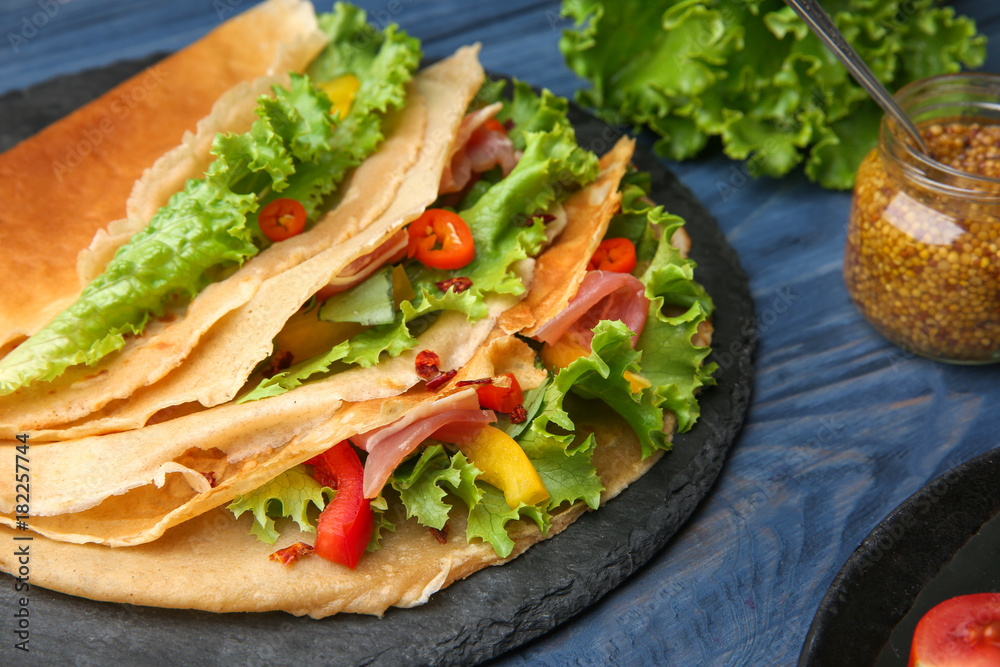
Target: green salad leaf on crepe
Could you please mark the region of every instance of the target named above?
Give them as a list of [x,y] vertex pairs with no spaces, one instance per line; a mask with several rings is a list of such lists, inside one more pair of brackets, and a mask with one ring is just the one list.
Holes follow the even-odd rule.
[[[564,0],[562,10],[577,26],[564,32],[559,45],[570,68],[593,85],[577,94],[577,99],[611,122],[648,127],[661,137],[654,148],[662,155],[679,161],[694,156],[705,147],[710,137],[721,137],[725,154],[737,160],[748,160],[747,169],[754,175],[782,176],[805,159],[806,175],[826,188],[849,189],[863,156],[876,145],[880,111],[836,59],[782,0]],[[985,56],[985,37],[976,34],[975,22],[932,0],[840,0],[823,4],[843,34],[888,89],[897,90],[905,84],[924,77],[981,65]]]
[[[512,269],[515,262],[537,255],[546,239],[545,225],[538,215],[596,177],[598,169],[596,155],[577,146],[574,130],[566,117],[568,103],[547,90],[537,94],[523,83],[514,84],[514,101],[497,116],[514,122],[514,127],[534,128],[511,136],[515,148],[520,143],[524,153],[510,174],[493,183],[469,207],[457,211],[471,230],[476,250],[475,259],[467,266],[451,270],[433,269],[413,260],[404,265],[414,296],[400,303],[392,322],[374,325],[318,356],[298,362],[294,366],[260,382],[257,387],[238,399],[243,402],[278,395],[330,371],[338,363],[370,367],[387,357],[393,357],[413,348],[419,342],[411,329],[412,321],[446,310],[463,312],[471,322],[481,319],[489,312],[485,298],[491,294],[524,294],[526,287]],[[380,271],[317,309],[319,320],[339,322],[357,321],[357,315],[347,313],[341,303],[354,301],[364,294],[378,294],[381,302],[385,277]],[[460,277],[469,279],[472,285],[464,291],[440,290],[438,283]]]
[[[714,305],[702,286],[693,279],[695,264],[669,242],[684,220],[648,203],[649,177],[639,172],[629,172],[622,181],[623,208],[610,221],[607,236],[624,235],[636,243],[638,263],[634,273],[645,285],[650,304],[646,323],[634,349],[633,334],[619,321],[601,320],[595,327],[590,353],[570,363],[524,397],[528,421],[508,428],[543,481],[550,498],[536,505],[510,508],[500,490],[480,479],[461,452],[450,454],[437,443],[398,467],[391,480],[408,514],[423,525],[440,530],[457,504],[467,516],[466,538],[470,541],[480,539],[492,546],[500,558],[509,556],[514,546],[508,527],[516,519],[531,519],[545,534],[556,511],[580,500],[592,509],[598,508],[604,488],[593,461],[596,440],[593,433],[578,433],[572,414],[585,414],[588,401],[599,400],[619,414],[637,435],[644,459],[673,446],[664,432],[664,409],[675,414],[679,431],[688,431],[698,418],[697,391],[714,383],[715,364],[704,363],[711,348],[694,343],[699,326],[710,318]],[[651,386],[635,391],[625,373],[648,379]],[[459,480],[465,488],[459,493]]]
[[[309,219],[315,222],[327,196],[334,192],[349,171],[374,151],[383,138],[381,128],[385,111],[403,105],[406,85],[420,60],[419,43],[391,25],[383,33],[372,32],[361,9],[338,3],[333,13],[320,17],[320,25],[332,40],[311,67],[308,76],[292,75],[290,90],[275,86],[275,98],[263,97],[258,101],[257,119],[248,133],[216,136],[212,150],[216,157],[203,178],[190,180],[128,243],[119,249],[104,271],[85,288],[76,302],[0,361],[0,396],[33,382],[54,380],[72,365],[93,363],[124,346],[126,335],[141,334],[150,318],[160,316],[167,307],[193,297],[210,282],[258,253],[269,243],[256,226],[256,212],[277,196],[295,198],[305,205]],[[332,104],[321,85],[344,75],[355,76],[360,84],[346,118],[331,113]]]
[[316,533],[316,522],[309,514],[310,505],[321,511],[332,498],[336,491],[322,485],[312,477],[304,466],[296,466],[279,475],[249,494],[238,496],[228,507],[237,518],[249,510],[254,518],[251,533],[268,544],[273,544],[280,534],[275,527],[275,520],[286,517],[292,518],[302,531]]

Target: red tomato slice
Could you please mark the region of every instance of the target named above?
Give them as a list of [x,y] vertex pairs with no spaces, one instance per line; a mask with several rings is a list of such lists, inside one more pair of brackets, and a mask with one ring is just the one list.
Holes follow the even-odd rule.
[[353,569],[367,549],[374,528],[374,514],[370,506],[370,500],[363,497],[363,467],[353,447],[345,440],[307,462],[314,465],[313,477],[320,483],[337,490],[336,495],[321,513],[318,521],[315,553],[329,560],[343,564]]
[[468,226],[462,218],[455,213],[444,209],[428,209],[408,226],[409,239],[408,254],[429,267],[440,269],[457,269],[468,265],[475,257],[475,247],[473,238]]
[[588,265],[588,270],[599,270],[626,273],[630,273],[635,269],[637,262],[635,246],[628,238],[608,238],[601,242],[597,248]]
[[909,667],[995,667],[1000,665],[1000,593],[981,593],[952,598],[932,608],[919,622],[914,633],[909,662]]
[[305,228],[307,215],[304,207],[299,201],[288,198],[278,198],[266,205],[258,215],[258,224],[263,234],[273,242],[279,242],[300,234]]

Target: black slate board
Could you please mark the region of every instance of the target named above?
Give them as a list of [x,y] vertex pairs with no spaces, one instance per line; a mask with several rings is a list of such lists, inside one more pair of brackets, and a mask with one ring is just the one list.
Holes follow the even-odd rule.
[[918,621],[932,606],[951,597],[974,592],[994,592],[1000,589],[1000,448],[996,449],[957,467],[939,477],[910,497],[875,528],[846,562],[818,608],[800,657],[799,667],[827,667],[869,665],[906,667],[912,634]]
[[[719,364],[718,385],[701,394],[702,417],[692,432],[676,437],[674,452],[664,457],[653,470],[598,512],[588,513],[560,535],[534,547],[511,563],[482,571],[433,596],[428,604],[411,610],[391,609],[383,619],[345,614],[318,621],[280,613],[226,614],[171,610],[92,601],[36,588],[31,588],[31,663],[105,664],[120,660],[143,665],[212,663],[263,664],[470,664],[487,660],[524,643],[563,623],[605,595],[653,557],[683,524],[710,489],[741,426],[748,406],[752,380],[751,356],[755,343],[754,310],[746,277],[733,250],[704,206],[641,145],[634,161],[652,175],[654,199],[687,220],[699,266],[696,275],[716,301],[714,358]],[[0,98],[0,149],[5,149],[103,92],[115,83],[156,61],[148,58],[58,79]],[[570,116],[577,129],[580,145],[600,153],[610,148],[622,132],[573,107]],[[0,599],[5,610],[17,609],[12,577],[0,574]]]

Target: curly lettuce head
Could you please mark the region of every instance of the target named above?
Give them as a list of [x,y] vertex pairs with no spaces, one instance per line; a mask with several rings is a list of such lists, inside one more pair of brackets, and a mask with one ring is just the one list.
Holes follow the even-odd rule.
[[[578,92],[578,100],[609,121],[648,126],[661,137],[655,146],[660,155],[681,161],[699,152],[711,136],[720,136],[727,156],[748,161],[752,173],[779,177],[804,160],[807,175],[827,188],[851,188],[858,164],[877,141],[880,111],[836,59],[781,0],[564,0],[562,12],[576,21],[576,29],[565,31],[559,44],[569,67],[592,83],[592,88]],[[842,32],[890,91],[919,78],[981,65],[985,56],[985,37],[976,34],[975,22],[932,0],[832,0],[823,4]]]

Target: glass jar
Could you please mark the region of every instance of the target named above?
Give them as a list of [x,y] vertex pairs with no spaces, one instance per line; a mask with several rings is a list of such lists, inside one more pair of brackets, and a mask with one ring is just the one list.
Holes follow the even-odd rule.
[[1000,177],[1000,75],[966,73],[933,77],[909,84],[896,94],[897,102],[918,127],[936,156],[960,168],[926,157],[910,145],[904,130],[886,116],[882,119],[878,146],[867,155],[857,174],[845,248],[844,276],[848,291],[858,309],[881,334],[902,348],[938,360],[959,363],[988,363],[1000,360]]

